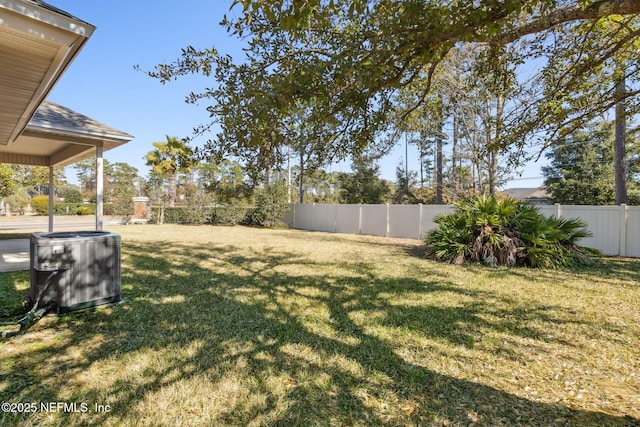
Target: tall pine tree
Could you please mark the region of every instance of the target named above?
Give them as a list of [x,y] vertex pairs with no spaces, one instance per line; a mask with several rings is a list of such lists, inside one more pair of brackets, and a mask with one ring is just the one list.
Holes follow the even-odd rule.
[[[547,156],[550,162],[548,166],[541,168],[545,179],[545,185],[555,203],[583,205],[609,205],[615,203],[614,135],[614,122],[603,122],[572,133],[552,147]],[[630,188],[634,189],[638,186],[632,179],[637,173],[634,162],[627,174],[627,181]],[[638,144],[630,144],[632,151],[631,156],[635,158],[638,154],[633,152]]]

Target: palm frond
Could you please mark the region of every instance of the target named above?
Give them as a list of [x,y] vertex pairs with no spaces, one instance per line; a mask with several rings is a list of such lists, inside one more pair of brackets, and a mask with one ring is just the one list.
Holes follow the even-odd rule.
[[427,254],[437,260],[456,263],[461,259],[492,264],[521,265],[544,268],[560,268],[592,264],[597,251],[579,246],[579,240],[591,236],[584,221],[577,219],[561,219],[544,216],[535,206],[509,198],[497,199],[482,195],[457,202],[453,213],[438,216],[434,221],[439,227],[430,232],[425,239],[428,249]]

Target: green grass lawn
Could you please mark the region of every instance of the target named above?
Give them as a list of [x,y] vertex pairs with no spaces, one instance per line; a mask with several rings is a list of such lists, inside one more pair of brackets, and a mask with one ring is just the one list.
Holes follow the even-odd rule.
[[[148,225],[112,228],[123,236],[122,283],[125,303],[42,319],[24,335],[0,342],[0,402],[36,402],[37,413],[0,413],[0,425],[234,426],[281,425],[317,426],[368,425],[575,425],[579,426],[640,425],[640,260],[603,259],[598,267],[569,271],[536,270],[444,265],[420,258],[416,241],[283,230]],[[0,317],[19,315],[29,280],[27,272],[0,274]],[[44,412],[39,405],[44,402],[77,403],[76,412]]]

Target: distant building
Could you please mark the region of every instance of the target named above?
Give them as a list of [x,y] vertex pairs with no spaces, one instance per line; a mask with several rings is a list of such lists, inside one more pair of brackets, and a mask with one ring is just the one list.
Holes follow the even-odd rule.
[[537,205],[541,205],[552,204],[551,197],[544,186],[536,188],[515,188],[503,190],[502,193],[514,199],[526,202]]

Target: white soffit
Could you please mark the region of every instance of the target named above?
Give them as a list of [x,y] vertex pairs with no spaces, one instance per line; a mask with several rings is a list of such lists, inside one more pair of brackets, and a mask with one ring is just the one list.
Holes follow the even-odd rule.
[[0,145],[8,145],[15,141],[26,126],[38,107],[94,31],[95,27],[39,0],[0,0],[0,95]]

